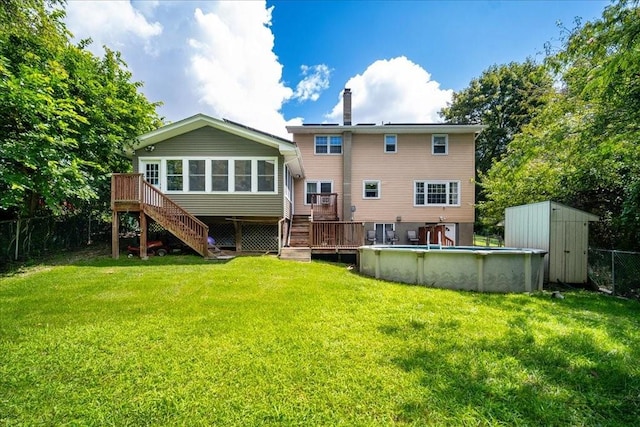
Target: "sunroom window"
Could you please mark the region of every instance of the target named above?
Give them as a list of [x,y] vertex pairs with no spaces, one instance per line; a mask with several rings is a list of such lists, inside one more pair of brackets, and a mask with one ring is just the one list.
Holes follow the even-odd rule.
[[251,190],[252,171],[251,168],[251,160],[235,160],[235,192],[250,192]]
[[211,160],[211,190],[225,192],[229,191],[229,160]]
[[270,192],[274,191],[275,187],[275,162],[271,160],[258,160],[257,165],[258,188],[258,192]]
[[189,160],[189,191],[205,191],[206,170],[205,169],[205,160]]
[[167,191],[183,191],[183,164],[182,160],[166,160],[167,180]]

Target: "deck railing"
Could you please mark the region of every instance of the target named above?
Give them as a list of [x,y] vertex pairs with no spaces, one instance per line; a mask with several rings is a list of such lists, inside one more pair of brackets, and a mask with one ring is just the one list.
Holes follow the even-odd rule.
[[310,247],[318,249],[326,248],[345,249],[354,249],[360,246],[364,245],[364,223],[338,221],[311,222],[311,233]]
[[116,203],[141,203],[140,191],[142,179],[142,174],[112,174],[111,191],[111,206],[113,210]]
[[203,256],[208,256],[208,226],[184,209],[142,178],[142,174],[113,174],[112,179],[112,208],[120,203],[140,203],[142,211],[163,227]]
[[338,219],[337,204],[337,193],[316,193],[310,194],[311,202],[311,216],[314,221],[335,221]]

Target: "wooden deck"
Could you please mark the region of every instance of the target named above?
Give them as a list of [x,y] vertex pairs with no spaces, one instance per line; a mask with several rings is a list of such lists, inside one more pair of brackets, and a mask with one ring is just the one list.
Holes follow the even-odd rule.
[[147,233],[147,217],[152,219],[201,255],[205,257],[209,256],[208,243],[208,226],[189,213],[143,179],[142,174],[112,174],[111,208],[113,213],[112,246],[112,257],[119,258],[119,223],[118,212],[140,212],[140,257],[146,257]]
[[335,221],[315,221],[311,223],[310,246],[313,252],[318,253],[357,252],[357,248],[364,245],[364,239],[365,235],[364,228],[364,224],[359,222]]

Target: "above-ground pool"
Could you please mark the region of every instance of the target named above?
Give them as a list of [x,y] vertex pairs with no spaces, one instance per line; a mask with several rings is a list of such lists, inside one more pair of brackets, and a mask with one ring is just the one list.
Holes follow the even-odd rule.
[[544,274],[544,257],[546,251],[535,249],[529,249],[449,246],[449,247],[427,246],[372,245],[359,247],[359,269],[360,273],[380,279],[440,288],[486,292],[530,292],[542,289]]

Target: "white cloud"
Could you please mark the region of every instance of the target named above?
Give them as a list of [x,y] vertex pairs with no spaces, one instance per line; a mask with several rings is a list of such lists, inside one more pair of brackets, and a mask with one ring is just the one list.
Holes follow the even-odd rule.
[[327,65],[322,64],[312,66],[302,65],[301,70],[304,77],[298,84],[293,97],[301,101],[308,101],[306,100],[317,101],[319,98],[321,93],[329,87],[329,79],[331,71]]
[[[453,90],[447,89],[441,89],[438,82],[431,79],[431,75],[424,69],[403,56],[387,60],[379,60],[370,65],[364,72],[349,79],[345,86],[352,89],[352,109],[353,123],[372,123],[391,122],[400,123],[405,122],[420,123],[437,122],[441,121],[437,113],[443,107],[452,100]],[[342,101],[340,100],[326,117],[331,122],[342,122]]]
[[220,2],[215,4],[210,12],[206,13],[196,8],[195,17],[199,35],[189,41],[192,52],[190,59],[190,74],[195,81],[200,98],[212,111],[208,113],[214,116],[227,118],[284,137],[288,137],[285,127],[286,122],[280,111],[282,104],[293,96],[293,90],[282,83],[282,66],[274,52],[274,36],[270,28],[272,8],[266,8],[266,2]]
[[[76,39],[92,38],[94,43],[90,46],[92,52],[101,56],[103,52],[102,46],[107,45],[110,49],[119,50],[131,43],[142,42],[147,53],[152,53],[150,42],[152,38],[161,34],[164,29],[159,22],[149,22],[145,16],[128,1],[94,1],[84,0],[82,1],[69,1],[66,6],[66,23],[69,29],[74,35]],[[144,5],[148,10],[154,3]]]

